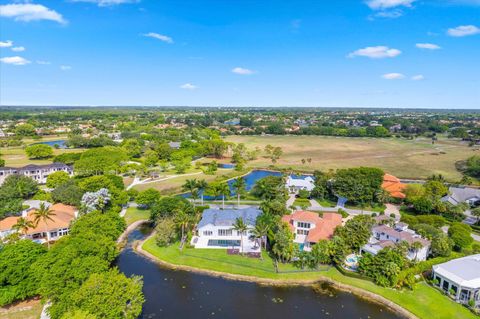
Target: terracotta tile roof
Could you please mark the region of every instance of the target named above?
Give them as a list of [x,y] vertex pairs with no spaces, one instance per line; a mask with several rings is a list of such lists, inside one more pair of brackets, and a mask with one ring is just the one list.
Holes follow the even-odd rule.
[[[53,212],[52,220],[47,221],[47,230],[50,231],[62,228],[67,228],[70,226],[70,222],[75,219],[76,207],[62,204],[55,204],[49,207]],[[11,230],[17,221],[20,217],[8,217],[0,221],[0,231]],[[45,224],[41,220],[38,225],[34,228],[29,229],[27,232],[28,235],[46,231],[45,230]],[[34,224],[35,220],[34,212],[35,214],[35,209],[31,209],[33,210],[28,211],[26,219]]]
[[385,174],[383,180],[381,187],[391,194],[389,195],[395,198],[401,198],[401,199],[405,198],[405,194],[403,193],[404,189],[405,191],[406,185],[402,183],[401,182],[398,178],[394,176],[389,174]]
[[307,239],[310,242],[318,242],[318,241],[331,238],[333,234],[336,227],[342,224],[342,217],[340,214],[332,213],[324,213],[322,218],[318,213],[306,211],[298,211],[292,214],[283,216],[281,221],[287,222],[291,230],[294,231],[293,221],[308,222],[316,225],[314,229],[310,229]]

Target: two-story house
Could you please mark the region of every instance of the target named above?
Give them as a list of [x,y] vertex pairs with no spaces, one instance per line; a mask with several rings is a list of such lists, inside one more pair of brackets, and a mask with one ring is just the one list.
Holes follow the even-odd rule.
[[[245,252],[260,252],[260,246],[257,241],[251,239],[251,230],[255,227],[257,218],[262,212],[256,208],[251,207],[242,209],[228,209],[224,210],[216,209],[207,209],[203,211],[202,217],[196,228],[196,236],[193,237],[191,243],[195,248],[214,248],[219,249],[232,248],[242,250]],[[239,217],[247,225],[247,230],[242,234],[238,231],[234,229],[234,224]],[[243,245],[241,242],[243,239]]]
[[[431,243],[429,240],[423,238],[414,231],[409,229],[407,224],[399,222],[392,227],[386,224],[374,226],[372,229],[372,235],[368,243],[362,247],[362,251],[376,255],[378,252],[387,247],[392,247],[403,242],[409,243],[409,249],[406,257],[411,260],[423,261],[426,260],[430,251]],[[415,242],[420,243],[420,248],[416,249],[412,247]]]
[[310,251],[313,245],[321,240],[326,240],[332,237],[336,227],[342,225],[342,217],[340,214],[332,213],[324,213],[321,217],[319,213],[307,211],[297,211],[293,213],[282,217],[282,221],[287,223],[294,234],[294,242],[300,245],[300,250]]
[[19,175],[23,175],[31,178],[40,184],[45,184],[48,176],[49,175],[55,172],[62,171],[67,172],[71,176],[73,175],[73,171],[72,167],[63,163],[53,163],[49,164],[43,165],[38,165],[32,164],[21,167],[16,168],[10,167],[0,167],[0,185],[2,185],[5,180],[8,176],[16,174]]

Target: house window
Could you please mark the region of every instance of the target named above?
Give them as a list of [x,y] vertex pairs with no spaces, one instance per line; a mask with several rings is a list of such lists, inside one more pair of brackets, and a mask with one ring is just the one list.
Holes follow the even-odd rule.
[[206,236],[212,236],[213,234],[213,232],[208,230],[209,231],[203,231],[203,235]]
[[298,222],[297,225],[298,228],[310,228],[310,223],[300,222]]
[[67,228],[62,229],[58,230],[58,235],[61,236],[68,235],[69,229]]
[[308,235],[309,231],[304,229],[298,229],[297,232],[298,235]]
[[232,229],[219,229],[218,232],[218,236],[232,236]]
[[247,234],[246,230],[245,233],[244,231],[242,235],[242,232],[238,231],[237,232],[237,236],[242,236],[243,234],[243,236],[247,235]]

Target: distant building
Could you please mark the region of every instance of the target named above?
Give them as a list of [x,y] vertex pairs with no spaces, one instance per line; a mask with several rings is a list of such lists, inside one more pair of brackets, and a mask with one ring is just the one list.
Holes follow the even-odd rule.
[[300,245],[300,250],[310,251],[313,245],[317,243],[321,240],[325,240],[330,239],[333,235],[335,228],[342,224],[342,217],[340,214],[332,213],[323,213],[322,218],[317,212],[303,211],[296,211],[295,213],[283,216],[282,221],[287,223],[294,234],[294,242]]
[[240,123],[240,119],[236,118],[234,119],[228,120],[223,123],[226,125],[239,125]]
[[176,149],[180,149],[181,145],[181,143],[179,142],[170,142],[167,144],[171,147],[169,148]]
[[453,296],[456,301],[463,304],[468,304],[470,300],[474,301],[476,307],[480,306],[480,254],[477,254],[451,260],[445,263],[433,266],[433,277],[436,281],[438,287],[447,293],[453,292]]
[[383,178],[383,181],[381,187],[389,193],[391,197],[399,199],[403,199],[406,197],[404,193],[404,191],[407,186],[406,184],[401,183],[401,182],[398,178],[394,176],[389,174],[385,174]]
[[23,175],[31,178],[40,184],[45,184],[47,179],[48,175],[55,172],[62,171],[66,172],[72,176],[73,174],[73,170],[70,166],[63,163],[51,163],[53,164],[39,165],[31,164],[26,166],[17,168],[9,167],[0,167],[0,185],[2,185],[5,180],[8,176],[16,174],[19,175]]
[[392,227],[386,224],[378,225],[372,228],[372,235],[368,243],[362,247],[362,252],[367,252],[374,255],[378,254],[378,252],[387,247],[393,247],[402,242],[406,242],[411,246],[414,242],[418,242],[423,246],[417,251],[411,248],[409,250],[406,257],[410,260],[422,261],[426,260],[430,251],[431,242],[423,238],[414,231],[409,229],[407,224],[399,222]]
[[472,206],[478,205],[480,202],[480,189],[470,188],[466,187],[462,188],[458,187],[449,187],[449,194],[442,198],[443,201],[451,203],[453,205],[457,205],[461,203],[466,203]]
[[262,213],[259,209],[251,207],[243,209],[229,209],[225,210],[215,209],[207,209],[203,211],[202,217],[197,226],[197,235],[192,238],[191,244],[197,248],[232,248],[241,250],[241,243],[242,237],[240,233],[232,228],[238,218],[241,218],[249,229],[243,235],[243,246],[244,252],[260,252],[260,247],[254,240],[250,239],[251,231],[255,226],[257,217]]
[[[34,227],[27,230],[26,234],[21,234],[22,237],[42,243],[49,241],[54,241],[69,233],[71,222],[78,217],[78,211],[75,207],[62,204],[56,204],[47,206],[54,212],[47,224],[41,221]],[[19,216],[11,216],[13,217],[8,217],[0,221],[0,238],[3,238],[18,231],[14,229],[14,225],[18,223]],[[34,214],[37,208],[33,208],[22,212],[22,217],[34,223],[35,216]]]
[[289,175],[286,181],[286,187],[290,193],[295,194],[299,192],[301,190],[305,190],[311,192],[314,188],[315,187],[314,180],[311,176],[309,176],[305,178],[295,178]]

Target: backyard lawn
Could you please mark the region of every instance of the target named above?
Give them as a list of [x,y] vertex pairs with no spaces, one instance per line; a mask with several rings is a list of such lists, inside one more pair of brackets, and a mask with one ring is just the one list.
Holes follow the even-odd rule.
[[451,300],[435,289],[424,283],[418,283],[413,291],[406,290],[402,291],[380,287],[369,281],[344,276],[335,268],[326,268],[322,271],[300,272],[290,264],[286,265],[279,264],[280,273],[275,273],[272,259],[264,253],[263,260],[244,257],[236,255],[227,255],[225,250],[184,248],[183,252],[179,250],[178,245],[173,245],[169,247],[158,247],[153,237],[143,243],[143,249],[160,259],[169,263],[179,265],[184,265],[201,269],[268,279],[289,280],[312,280],[319,279],[323,276],[334,280],[338,282],[360,288],[380,295],[403,307],[421,318],[452,319],[456,318],[469,319],[478,318],[467,309]]
[[[289,168],[306,171],[323,170],[362,166],[373,166],[382,168],[387,172],[402,178],[425,178],[433,174],[442,174],[447,178],[454,181],[461,179],[462,175],[456,170],[455,165],[456,161],[464,160],[475,154],[474,148],[468,147],[467,143],[451,139],[441,138],[433,146],[430,139],[422,138],[414,140],[391,138],[386,139],[370,138],[358,138],[315,136],[285,136],[229,136],[225,139],[230,142],[243,143],[249,148],[253,149],[258,146],[263,150],[266,145],[280,146],[284,153],[274,166],[281,168]],[[272,164],[271,160],[262,154],[258,159],[248,163],[249,166],[258,167],[267,167]],[[312,158],[311,163],[302,164],[302,159]]]
[[0,318],[5,319],[39,319],[43,308],[43,306],[39,300],[32,300],[34,299],[28,301],[20,302],[8,308],[4,308],[0,307]]
[[124,217],[127,225],[127,226],[139,220],[143,220],[147,219],[147,221],[150,217],[150,210],[146,209],[140,209],[136,207],[128,207],[126,213]]

